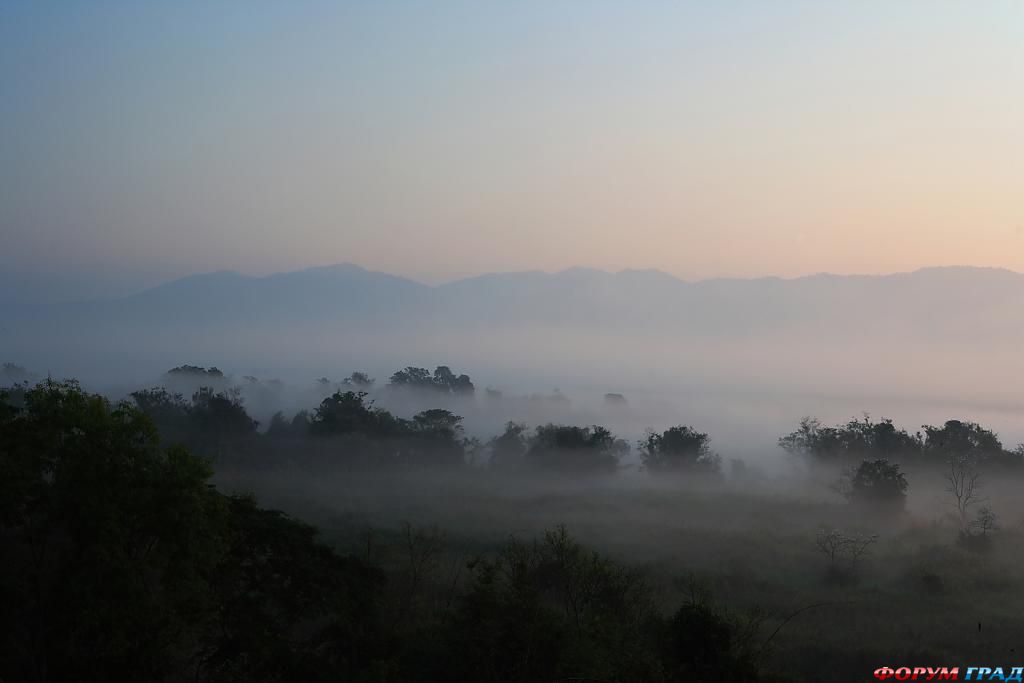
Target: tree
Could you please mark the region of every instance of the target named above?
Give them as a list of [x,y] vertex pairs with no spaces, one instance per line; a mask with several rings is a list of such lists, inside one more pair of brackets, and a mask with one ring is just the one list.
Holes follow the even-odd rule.
[[980,474],[974,457],[968,453],[960,455],[952,455],[949,459],[949,464],[946,474],[946,491],[950,493],[956,506],[960,537],[970,534],[969,509],[981,501],[980,492]]
[[649,431],[645,440],[639,442],[641,458],[645,467],[652,472],[686,471],[716,473],[720,472],[720,458],[710,450],[710,439],[707,433],[698,432],[693,427],[680,425],[671,428],[659,434]]
[[375,383],[375,379],[369,377],[367,373],[355,371],[343,380],[343,384],[350,387],[354,387],[359,390],[365,391],[371,389]]
[[976,423],[957,420],[949,420],[941,427],[923,426],[925,433],[924,452],[932,461],[947,462],[953,458],[968,458],[981,467],[988,464],[1020,465],[1024,454],[1006,451],[995,432],[982,427]]
[[862,420],[852,419],[845,424],[832,427],[823,427],[818,419],[803,417],[797,430],[779,439],[779,446],[790,453],[820,460],[886,459],[908,459],[916,457],[920,453],[922,445],[919,436],[909,434],[903,429],[897,429],[890,418],[885,418],[875,423],[866,413]]
[[987,535],[999,529],[999,527],[996,514],[988,506],[984,506],[979,509],[977,517],[971,524],[971,530],[975,533],[983,537],[987,537]]
[[840,453],[839,442],[835,428],[823,427],[817,418],[805,417],[800,420],[799,429],[779,439],[779,446],[784,450],[794,455],[807,456],[823,459],[839,457]]
[[135,407],[126,403],[111,406],[105,399],[85,393],[77,383],[46,380],[27,393],[25,410],[0,421],[0,523],[5,535],[5,560],[0,572],[0,631],[10,635],[0,643],[0,677],[9,680],[157,680],[169,675],[181,665],[176,653],[189,645],[189,627],[204,618],[210,594],[205,580],[221,560],[225,512],[220,496],[208,486],[209,466],[180,447],[160,450],[154,424]]
[[452,372],[448,366],[439,366],[435,369],[433,380],[435,387],[444,392],[459,395],[473,395],[475,388],[468,375],[464,374],[456,375]]
[[505,431],[499,436],[493,437],[488,444],[490,452],[490,465],[495,468],[504,469],[511,469],[521,466],[527,449],[526,424],[510,421],[506,424]]
[[223,372],[216,367],[205,368],[198,366],[185,364],[171,369],[165,373],[165,377],[173,379],[180,378],[194,380],[223,380],[225,377]]
[[851,502],[887,505],[902,508],[905,502],[908,483],[898,464],[882,459],[870,461],[866,460],[861,463],[852,475],[849,488],[849,498]]
[[310,426],[311,433],[319,435],[342,435],[355,433],[370,436],[392,436],[401,428],[399,422],[387,411],[373,407],[373,401],[366,401],[368,394],[362,391],[338,391],[323,400],[311,419]]
[[757,665],[758,650],[754,642],[755,628],[744,628],[732,617],[716,607],[704,596],[692,594],[689,600],[676,611],[668,621],[663,638],[662,657],[666,681],[673,683],[687,683],[691,681],[714,681],[720,683],[742,683],[761,680]]
[[448,366],[438,366],[432,375],[427,369],[410,366],[394,373],[389,380],[389,385],[398,388],[423,389],[454,395],[473,395],[475,388],[469,376],[464,374],[455,375]]
[[536,428],[525,457],[526,462],[538,467],[555,471],[581,473],[606,473],[616,471],[621,457],[629,451],[629,446],[625,441],[618,439],[606,428],[596,425],[589,427],[580,427],[549,424]]
[[464,463],[465,450],[461,422],[463,418],[447,410],[441,409],[430,409],[417,414],[412,418],[410,439],[403,447],[404,457],[408,462],[453,465],[460,465]]
[[648,587],[636,573],[582,547],[560,526],[533,543],[511,539],[493,559],[482,558],[470,564],[472,575],[468,592],[457,600],[453,614],[445,624],[441,652],[451,654],[438,664],[438,670],[423,676],[423,680],[479,681],[486,683],[508,681],[602,680],[643,682],[661,680],[658,643],[654,636],[659,622]]
[[239,390],[236,388],[225,391],[216,391],[205,386],[193,394],[188,414],[192,428],[202,434],[206,434],[215,439],[245,436],[256,433],[259,423],[250,417],[245,409]]
[[286,418],[283,412],[279,411],[274,414],[271,419],[267,431],[267,437],[274,438],[303,437],[309,433],[311,422],[309,412],[305,410],[299,410],[290,420]]
[[315,529],[278,511],[260,509],[251,497],[228,498],[227,554],[212,578],[216,607],[209,632],[197,656],[196,679],[214,681],[327,681],[352,680],[371,667],[373,661],[384,657],[387,641],[383,635],[377,605],[386,581],[382,572],[352,557],[341,557],[317,540]]
[[421,388],[427,388],[431,389],[435,388],[433,378],[427,369],[409,366],[402,370],[396,371],[391,377],[388,384],[395,387],[416,389]]
[[376,609],[384,575],[353,558],[341,557],[317,541],[312,527],[259,507],[252,498],[223,496],[209,483],[210,465],[179,446],[161,450],[153,423],[135,406],[84,393],[77,383],[46,381],[28,391],[23,410],[0,410],[0,520],[5,552],[0,574],[0,680],[27,681],[195,680],[200,681],[315,681],[361,680],[388,653]]
[[878,540],[877,535],[849,534],[834,528],[822,527],[815,536],[815,545],[818,551],[828,559],[828,573],[831,578],[846,579],[853,578],[853,573],[861,559]]

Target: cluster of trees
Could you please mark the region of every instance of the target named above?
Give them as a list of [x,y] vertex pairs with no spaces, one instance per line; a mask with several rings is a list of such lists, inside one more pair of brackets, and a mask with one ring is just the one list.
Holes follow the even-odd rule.
[[1020,467],[1024,464],[1024,444],[1008,451],[994,432],[970,421],[950,420],[939,426],[924,425],[915,435],[896,428],[891,420],[886,418],[876,422],[867,417],[852,421],[827,428],[814,418],[804,418],[797,430],[779,439],[779,445],[788,452],[820,462],[848,464],[835,488],[851,501],[883,509],[903,509],[909,484],[900,464],[943,467],[946,490],[954,507],[959,542],[970,549],[983,550],[988,548],[993,534],[999,527],[996,515],[980,492],[982,470],[995,468]]
[[[465,581],[431,581],[434,551],[427,536],[410,533],[401,569],[376,565],[368,558],[342,555],[319,541],[315,529],[280,512],[262,509],[252,498],[224,495],[210,484],[210,463],[181,446],[165,446],[153,421],[134,403],[115,404],[82,390],[76,383],[47,381],[25,391],[16,405],[0,399],[0,532],[6,553],[0,570],[0,679],[16,681],[364,681],[457,681],[616,680],[663,682],[712,680],[724,682],[770,680],[757,667],[766,641],[708,600],[691,600],[668,615],[657,609],[651,591],[636,573],[577,544],[562,527],[533,542],[510,541],[500,551],[461,563]],[[328,418],[333,402],[312,418],[310,424],[339,425]],[[208,405],[207,397],[192,400],[198,406]]]
[[170,379],[181,378],[197,379],[206,381],[213,380],[220,380],[225,378],[224,372],[213,366],[206,368],[199,366],[186,364],[170,369],[165,373],[165,377]]
[[905,503],[909,484],[899,464],[883,459],[862,461],[857,467],[845,470],[836,485],[836,489],[851,502],[879,508],[902,510]]
[[204,680],[348,680],[367,667],[379,649],[373,598],[384,585],[380,571],[351,558],[341,558],[316,541],[313,528],[277,512],[262,509],[250,498],[220,495],[208,482],[212,473],[208,462],[178,445],[163,449],[154,423],[132,404],[110,405],[106,399],[84,392],[77,384],[46,381],[24,393],[20,408],[0,400],[0,530],[6,554],[0,568],[0,678],[13,681]]
[[389,386],[398,388],[419,389],[455,395],[474,395],[475,388],[469,376],[465,374],[455,375],[448,366],[438,366],[431,375],[428,369],[409,366],[394,373],[389,380]]
[[576,472],[607,473],[614,472],[619,466],[620,458],[629,451],[629,445],[601,426],[581,427],[550,424],[539,426],[528,436],[525,424],[509,422],[503,434],[491,441],[491,464],[502,469],[534,469],[567,473]]
[[[631,449],[629,444],[602,426],[540,425],[531,431],[523,424],[509,421],[504,433],[485,443],[465,435],[461,416],[442,408],[427,409],[405,419],[375,405],[367,391],[353,388],[372,386],[373,380],[362,373],[353,373],[340,389],[325,398],[313,412],[303,410],[288,418],[282,411],[274,414],[263,432],[247,412],[239,389],[200,387],[187,400],[183,394],[160,387],[131,393],[135,406],[152,419],[167,441],[184,445],[194,452],[221,462],[255,465],[292,462],[303,459],[349,466],[398,465],[460,466],[485,459],[495,469],[588,474],[613,473]],[[719,473],[721,460],[710,448],[710,436],[682,424],[660,433],[651,432],[637,445],[645,467],[654,473]],[[398,386],[432,386],[431,391],[457,392],[466,383],[442,366],[432,375],[413,367],[399,372]]]
[[190,400],[186,401],[182,394],[160,387],[152,389],[136,391],[130,395],[136,407],[154,422],[165,441],[184,445],[199,455],[213,459],[219,459],[253,444],[256,438],[259,423],[250,417],[243,404],[240,392],[236,387],[217,391],[209,387],[201,387],[193,393]]
[[[215,390],[204,386],[193,393],[191,400],[162,388],[134,392],[132,399],[170,441],[182,443],[201,455],[256,464],[288,462],[307,457],[343,465],[460,465],[485,461],[496,469],[598,474],[614,472],[632,447],[603,426],[541,425],[530,430],[522,423],[508,422],[504,432],[485,443],[465,436],[461,416],[441,407],[422,411],[406,419],[374,405],[366,390],[375,380],[357,371],[313,411],[301,411],[289,418],[280,412],[274,415],[262,434],[247,413],[237,388]],[[805,418],[797,430],[778,439],[783,450],[817,461],[846,465],[849,469],[837,487],[852,502],[901,504],[906,496],[907,482],[901,468],[903,464],[943,464],[959,459],[979,468],[1024,463],[1024,446],[1008,452],[993,432],[973,422],[949,420],[940,427],[926,426],[914,436],[885,419],[874,421],[867,417],[825,428],[817,419]],[[710,435],[687,425],[678,425],[661,432],[649,431],[635,447],[644,468],[653,473],[719,474],[722,458],[711,449]],[[391,385],[454,393],[471,381],[441,365],[432,375],[422,368],[409,367],[393,375]]]
[[894,425],[888,417],[876,422],[866,415],[862,420],[853,419],[842,425],[824,426],[816,418],[803,418],[797,430],[780,438],[779,446],[788,452],[821,461],[843,462],[881,459],[909,463],[938,464],[944,466],[952,457],[967,457],[976,462],[987,465],[1019,466],[1024,464],[1024,444],[1013,450],[1007,450],[994,432],[970,421],[950,420],[939,426],[924,425],[919,432],[912,434]]

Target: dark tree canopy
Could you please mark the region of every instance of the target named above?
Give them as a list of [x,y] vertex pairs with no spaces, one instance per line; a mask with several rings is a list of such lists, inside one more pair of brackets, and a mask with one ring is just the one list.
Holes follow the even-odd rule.
[[370,377],[367,373],[356,371],[352,373],[342,381],[345,386],[353,387],[359,390],[368,390],[374,385],[375,379]]
[[338,391],[323,400],[311,419],[310,429],[313,434],[328,435],[342,435],[356,433],[369,436],[393,436],[400,432],[400,426],[396,419],[388,412],[374,407],[373,402],[367,400],[368,393],[361,391]]
[[210,465],[181,447],[160,448],[154,425],[135,405],[114,404],[85,392],[75,383],[47,381],[28,391],[24,408],[0,410],[0,523],[6,548],[0,571],[0,679],[15,681],[71,680],[322,681],[352,680],[367,671],[386,641],[379,635],[375,597],[383,586],[383,575],[352,558],[343,558],[315,540],[313,528],[278,513],[260,509],[251,499],[221,496],[209,483]]
[[163,669],[175,666],[173,648],[183,646],[178,633],[201,615],[210,597],[204,579],[221,560],[224,513],[220,497],[206,486],[210,466],[181,449],[159,450],[155,426],[139,411],[126,403],[112,407],[105,399],[84,393],[77,384],[46,381],[28,393],[24,410],[0,424],[1,453],[0,518],[9,538],[0,587],[5,632],[14,636],[0,660],[10,665],[4,676],[10,680],[33,680],[41,669],[53,680],[112,680],[161,678]]
[[153,389],[136,391],[130,395],[136,407],[156,424],[163,442],[183,444],[197,453],[210,458],[221,457],[226,450],[234,450],[250,445],[258,427],[258,422],[249,416],[244,406],[238,389],[218,391],[208,387],[201,388],[192,394],[191,402],[186,402],[181,394],[159,387]]
[[409,366],[394,373],[389,380],[389,385],[398,388],[421,389],[456,395],[471,395],[475,392],[475,388],[469,376],[465,374],[455,375],[448,366],[438,366],[432,375],[427,369]]
[[804,417],[797,430],[779,439],[779,445],[788,452],[821,460],[856,460],[865,458],[910,459],[919,455],[922,447],[920,435],[910,435],[905,429],[897,429],[890,418],[884,418],[876,422],[866,416],[861,420],[854,419],[844,424],[831,427],[823,426],[818,419]]
[[1021,451],[1007,451],[995,433],[973,422],[956,420],[948,420],[940,427],[925,425],[923,429],[925,434],[923,448],[925,456],[931,461],[944,463],[953,458],[967,458],[979,464],[1021,465]]
[[512,469],[522,466],[524,456],[527,450],[528,442],[526,435],[526,424],[509,421],[506,425],[505,430],[502,434],[491,439],[488,445],[490,452],[490,465],[497,469]]
[[689,426],[679,425],[660,433],[648,432],[647,438],[639,443],[640,452],[644,467],[653,472],[686,471],[717,473],[720,469],[720,459],[710,450],[710,438],[708,434],[700,432]]
[[212,366],[208,368],[204,368],[199,366],[185,364],[171,369],[167,371],[166,375],[170,377],[204,378],[215,379],[220,379],[224,378],[224,373],[216,367]]
[[908,483],[898,464],[882,459],[862,462],[853,473],[849,483],[848,497],[853,502],[892,505],[902,508],[905,502]]
[[573,473],[591,473],[614,472],[618,467],[620,458],[629,451],[629,445],[624,441],[615,437],[610,431],[601,426],[583,427],[550,424],[537,427],[534,434],[529,441],[529,446],[524,459],[530,465],[554,471]]

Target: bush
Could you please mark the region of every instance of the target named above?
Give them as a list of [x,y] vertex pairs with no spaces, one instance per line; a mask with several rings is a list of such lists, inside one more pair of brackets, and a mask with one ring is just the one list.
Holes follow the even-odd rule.
[[660,433],[648,432],[646,439],[639,443],[641,458],[646,469],[653,472],[686,472],[720,473],[720,457],[711,451],[709,434],[699,432],[689,426],[679,425]]

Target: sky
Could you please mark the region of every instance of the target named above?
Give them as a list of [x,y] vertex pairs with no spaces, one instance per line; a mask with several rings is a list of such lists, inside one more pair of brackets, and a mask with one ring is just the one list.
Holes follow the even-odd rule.
[[907,271],[936,264],[1024,268],[1024,4],[1017,2],[870,1],[828,2],[325,2],[8,2],[0,6],[0,288],[27,298],[121,294],[183,275],[226,269],[259,274],[347,261],[433,283],[487,272],[586,266],[606,269],[657,268],[686,279]]

